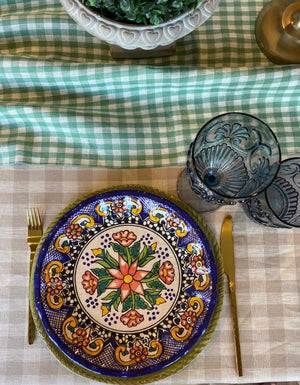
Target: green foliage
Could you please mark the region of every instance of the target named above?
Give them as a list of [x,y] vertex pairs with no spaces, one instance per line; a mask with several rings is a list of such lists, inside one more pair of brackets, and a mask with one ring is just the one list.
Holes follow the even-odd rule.
[[91,7],[103,16],[118,21],[131,24],[156,25],[167,21],[197,6],[202,0],[126,0],[80,0],[87,6]]
[[93,274],[94,274],[98,277],[97,294],[99,296],[103,293],[105,292],[106,288],[108,285],[113,279],[113,278],[109,273],[109,272],[103,269],[101,269],[95,268],[97,269],[92,269]]

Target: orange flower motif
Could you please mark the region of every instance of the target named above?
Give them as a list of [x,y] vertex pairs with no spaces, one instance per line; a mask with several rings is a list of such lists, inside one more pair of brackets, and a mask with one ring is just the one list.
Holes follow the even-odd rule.
[[94,294],[95,291],[97,287],[98,281],[96,277],[89,271],[86,271],[82,276],[83,281],[82,282],[83,287],[87,293],[92,294],[90,295]]
[[125,247],[127,247],[131,245],[136,239],[137,238],[135,234],[132,232],[130,232],[127,230],[123,231],[121,231],[112,235],[115,241],[116,241],[121,245]]
[[120,270],[116,269],[108,269],[108,271],[115,279],[106,287],[109,289],[121,289],[121,300],[124,301],[130,293],[132,291],[138,294],[144,295],[143,287],[140,281],[149,273],[149,271],[137,270],[138,259],[134,261],[130,267],[127,262],[123,259],[121,255],[119,255],[119,262]]
[[111,209],[116,213],[122,213],[126,211],[127,209],[126,205],[125,204],[124,199],[118,199],[120,200],[115,200],[112,202]]
[[56,277],[52,277],[48,283],[47,281],[47,292],[51,294],[51,295],[58,294],[62,289],[62,281],[60,280]]
[[121,320],[123,323],[123,324],[128,326],[129,327],[135,326],[140,323],[144,320],[144,317],[135,310],[130,310],[125,314],[121,316]]
[[136,362],[140,362],[146,359],[147,357],[148,352],[147,348],[146,348],[141,345],[137,346],[136,346],[131,349],[130,350],[130,358],[135,360]]
[[82,229],[78,224],[71,224],[69,228],[66,229],[66,234],[69,239],[75,239],[81,237]]
[[192,261],[191,264],[192,267],[195,273],[199,275],[201,274],[205,274],[205,262],[201,255],[196,255],[198,256],[194,256]]
[[185,311],[185,313],[181,316],[182,322],[181,322],[183,326],[187,329],[191,328],[189,327],[194,327],[196,320],[197,320],[196,313],[191,310],[189,311]]
[[169,223],[169,226],[172,227],[178,227],[180,223],[180,219],[173,213],[168,213],[168,214],[166,218],[166,219]]
[[172,264],[168,261],[167,261],[163,263],[159,270],[159,276],[162,281],[169,285],[170,284],[173,282],[175,275],[174,269]]
[[77,345],[78,346],[87,346],[89,343],[89,338],[87,332],[83,329],[77,329],[77,331],[72,334],[73,344]]

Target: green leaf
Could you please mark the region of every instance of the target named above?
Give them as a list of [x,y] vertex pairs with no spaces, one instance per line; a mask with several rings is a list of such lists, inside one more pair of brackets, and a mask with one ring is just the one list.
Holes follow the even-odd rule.
[[132,299],[130,294],[124,301],[123,303],[123,307],[122,311],[125,312],[132,308]]
[[142,261],[137,264],[141,267],[142,267],[148,264],[151,260],[155,259],[155,257],[147,256],[149,257],[144,258]]
[[107,262],[102,259],[98,259],[93,262],[96,263],[97,263],[101,265],[105,268],[112,268],[112,266]]
[[153,281],[147,282],[147,286],[154,289],[161,290],[159,291],[166,289],[165,285],[160,281],[158,279]]
[[155,298],[154,300],[153,296],[147,295],[145,293],[145,297],[148,302],[152,305],[156,304],[155,303]]
[[[154,276],[158,275],[159,270],[160,266],[160,261],[157,261],[157,262],[153,264],[152,269],[145,278],[146,282],[149,278],[155,277]],[[153,258],[155,257],[150,257]],[[143,280],[142,281],[143,283]]]
[[128,262],[127,254],[126,251],[125,247],[117,243],[110,242],[110,244],[115,252],[121,255],[123,259],[127,262]]
[[[144,245],[143,249],[140,254],[139,259],[139,261],[142,261],[145,257],[146,259],[148,249],[146,245]],[[140,266],[140,263],[139,264]]]
[[102,281],[98,281],[97,290],[97,295],[99,296],[106,291],[107,287],[110,282],[109,280],[104,280]]
[[105,300],[111,300],[116,296],[117,292],[118,291],[114,291],[110,292],[105,298],[102,299]]
[[106,251],[106,253],[105,257],[110,265],[111,265],[111,267],[119,269],[119,264],[117,260],[110,255],[108,251]]
[[150,306],[138,295],[135,296],[136,304],[136,308],[143,309],[148,309],[148,310],[152,309],[152,306]]
[[130,10],[131,6],[131,1],[129,0],[120,0],[120,7],[122,11],[127,12]]
[[160,291],[155,290],[151,289],[148,289],[144,290],[145,297],[148,302],[152,305],[154,305],[156,303],[156,299],[160,297]]
[[118,309],[119,303],[120,305],[121,298],[119,295],[113,305],[115,310],[117,311]]
[[54,302],[57,303],[59,302],[59,298],[56,294],[54,297]]
[[153,14],[155,15],[152,15],[150,19],[150,23],[153,25],[157,25],[163,22],[163,18],[157,14]]
[[98,268],[93,268],[95,269],[91,269],[91,270],[95,276],[97,276],[99,278],[107,277],[111,277],[111,276],[107,270]]
[[97,294],[99,296],[105,291],[108,285],[114,278],[110,275],[108,271],[104,269],[91,269],[94,274],[98,277]]
[[140,246],[140,242],[139,241],[135,243],[134,244],[131,248],[132,249],[130,249],[133,261],[135,261],[139,255]]
[[160,295],[160,291],[159,291],[152,289],[148,289],[144,290],[144,293],[152,296],[156,296],[159,297]]
[[63,248],[70,245],[70,242],[66,240],[66,241],[63,242],[61,246]]

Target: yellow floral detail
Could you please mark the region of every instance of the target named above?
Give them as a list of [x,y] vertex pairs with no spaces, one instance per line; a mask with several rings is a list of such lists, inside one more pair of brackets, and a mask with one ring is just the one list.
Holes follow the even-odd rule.
[[45,280],[47,284],[50,280],[50,274],[49,276],[50,269],[56,268],[55,269],[55,274],[59,274],[57,273],[61,272],[63,266],[61,262],[57,261],[53,261],[47,265],[45,273]]
[[195,279],[194,285],[195,289],[200,291],[206,289],[210,281],[209,274],[205,274],[206,280],[204,284],[197,279],[196,281]]
[[132,213],[136,215],[137,215],[141,212],[143,207],[141,203],[135,199],[131,198],[131,201],[135,203],[136,205],[136,207],[134,208],[132,208]]
[[176,234],[180,237],[185,237],[188,233],[189,232],[187,227],[184,221],[182,220],[180,220],[180,223],[182,227],[182,229],[176,229]]
[[72,328],[76,328],[77,324],[77,323],[74,317],[68,317],[64,322],[62,328],[63,333],[66,340],[71,343],[73,342],[72,337],[72,333],[69,329],[68,327],[70,326]]
[[92,249],[93,254],[96,256],[98,256],[102,254],[103,253],[103,249],[99,248],[97,249]]
[[156,351],[152,352],[154,353],[148,354],[148,356],[146,357],[152,358],[156,358],[160,356],[162,352],[162,346],[160,342],[156,341],[152,341],[151,344],[151,348],[155,349]]
[[101,202],[97,205],[96,210],[97,213],[102,216],[105,216],[108,210],[110,205],[111,205],[112,201],[107,201],[105,202]]
[[159,305],[166,302],[165,299],[161,298],[163,297],[160,297],[156,298],[156,305]]
[[91,216],[84,214],[82,215],[81,215],[75,218],[71,223],[74,224],[76,223],[80,225],[80,223],[82,219],[86,220],[87,223],[83,225],[85,226],[88,227],[93,227],[95,223],[94,219]]
[[191,297],[189,301],[191,307],[197,306],[198,308],[199,309],[194,309],[196,312],[196,317],[200,317],[199,316],[202,312],[204,308],[203,300],[201,298],[195,297]]
[[58,303],[52,301],[52,297],[50,293],[47,293],[47,301],[49,305],[52,309],[59,309],[63,304],[63,299],[60,297],[58,297]]
[[68,244],[68,236],[67,238],[66,234],[62,234],[56,239],[55,244],[55,248],[59,251],[63,253],[67,253],[69,251],[69,247],[70,246],[66,245],[63,247],[61,246],[66,240]]
[[151,250],[154,251],[156,250],[157,244],[158,243],[153,243],[151,246]]
[[98,339],[92,342],[96,345],[96,347],[95,349],[91,349],[89,345],[85,347],[86,346],[82,346],[82,349],[88,354],[92,356],[95,356],[100,353],[103,347],[103,341],[100,339]]
[[149,213],[149,218],[154,222],[159,222],[160,220],[160,216],[161,215],[163,215],[163,217],[165,217],[168,211],[166,209],[158,207],[154,207],[156,208],[151,209]]
[[203,256],[203,249],[200,243],[194,242],[192,242],[187,245],[187,249],[189,252],[193,252],[193,253],[198,255]]
[[184,332],[180,334],[180,332],[179,334],[180,328],[177,326],[171,330],[171,334],[173,338],[177,341],[181,341],[185,340],[190,336],[193,329],[191,326],[188,330],[184,330]]
[[[131,365],[136,363],[136,361],[134,360],[129,359],[129,360],[123,360],[122,357],[126,357],[121,353],[124,353],[126,351],[126,347],[122,346],[120,346],[116,348],[115,352],[115,356],[117,360],[121,365],[126,366]],[[128,358],[129,355],[125,356]]]
[[107,306],[103,305],[102,307],[101,305],[102,312],[102,316],[104,316],[109,313],[109,308],[108,310]]

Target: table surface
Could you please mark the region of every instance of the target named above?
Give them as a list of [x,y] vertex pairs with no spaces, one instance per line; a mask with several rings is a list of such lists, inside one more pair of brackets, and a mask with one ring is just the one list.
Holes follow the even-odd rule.
[[128,60],[114,60],[110,57],[108,44],[94,38],[80,28],[69,16],[57,0],[1,0],[0,4],[0,165],[17,163],[52,164],[121,168],[136,167],[177,166],[185,162],[187,148],[201,126],[212,117],[228,111],[242,111],[255,115],[268,123],[277,135],[284,155],[299,153],[300,144],[299,115],[300,93],[300,65],[274,66],[259,50],[255,37],[255,20],[266,0],[222,0],[211,18],[195,31],[177,42],[177,53],[170,57]]
[[[235,363],[229,292],[226,284],[223,308],[216,330],[211,339],[200,355],[185,368],[176,374],[159,382],[163,384],[172,384],[176,385],[210,383],[254,383],[272,381],[298,381],[300,377],[300,259],[300,244],[299,229],[273,229],[258,225],[248,219],[240,206],[224,207],[214,212],[201,215],[219,241],[221,223],[226,214],[230,213],[233,217],[236,271],[237,300],[244,376],[238,377],[235,370]],[[2,216],[0,227],[0,276],[2,289],[0,293],[0,383],[8,385],[22,384],[35,385],[59,383],[70,384],[87,384],[95,382],[77,376],[61,365],[52,355],[38,335],[32,346],[27,345],[27,311],[29,260],[29,250],[26,243],[27,236],[26,207],[39,207],[45,230],[50,223],[66,206],[84,195],[103,188],[130,183],[138,183],[156,188],[176,196],[176,182],[182,167],[172,167],[124,170],[74,167],[44,166],[28,166],[20,165],[0,167],[0,205]]]
[[[53,357],[39,337],[31,347],[26,344],[29,250],[26,243],[27,233],[25,209],[34,206],[39,207],[45,228],[66,205],[85,194],[106,187],[127,183],[139,183],[155,187],[175,195],[177,178],[185,162],[188,147],[202,125],[216,115],[230,111],[239,111],[253,114],[268,123],[278,137],[283,157],[300,154],[300,65],[275,66],[261,53],[256,43],[254,30],[257,14],[268,0],[221,0],[219,7],[209,20],[192,33],[177,42],[177,53],[171,57],[112,60],[107,44],[96,39],[84,31],[70,18],[57,0],[0,0],[0,204],[2,216],[0,233],[1,275],[2,289],[0,293],[0,384],[82,384],[93,383],[68,371]],[[240,378],[236,376],[229,296],[227,286],[221,318],[212,339],[199,356],[186,368],[161,383],[178,385],[208,383],[255,383],[269,381],[300,381],[300,301],[299,230],[277,230],[256,225],[247,219],[240,206],[229,208],[233,217],[237,283],[237,294],[244,373]],[[218,240],[222,221],[229,209],[224,207],[216,212],[203,215]]]

